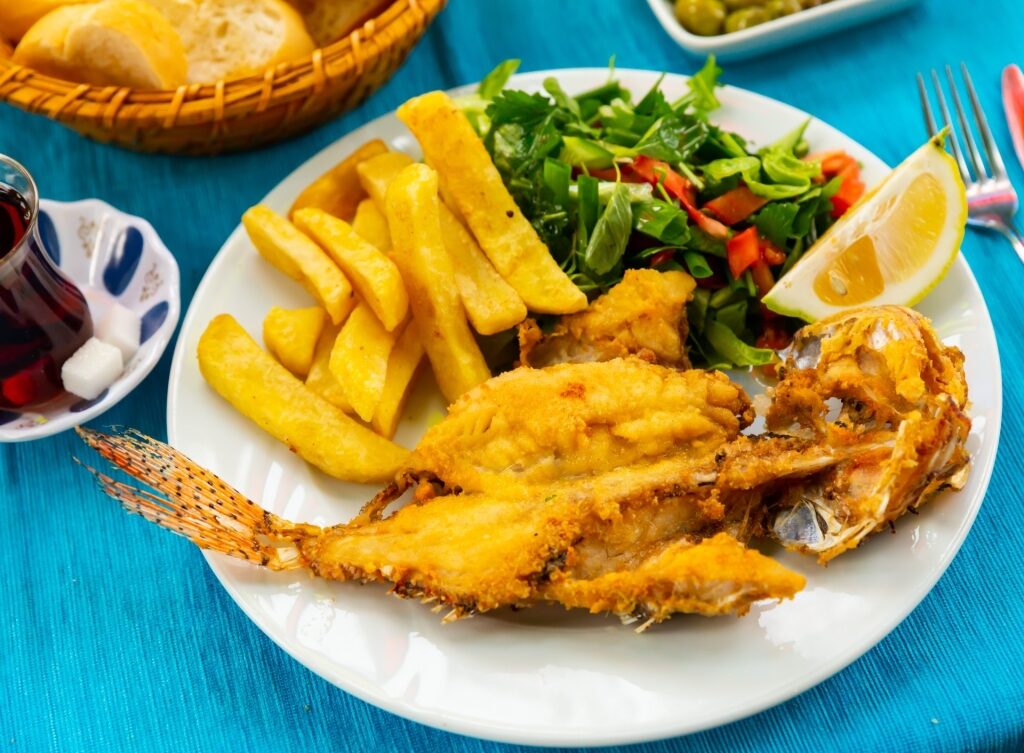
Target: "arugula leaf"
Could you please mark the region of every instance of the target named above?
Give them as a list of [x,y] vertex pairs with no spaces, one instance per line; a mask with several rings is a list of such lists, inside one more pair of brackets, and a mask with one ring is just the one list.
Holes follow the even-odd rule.
[[597,112],[601,120],[601,126],[604,132],[604,137],[608,138],[616,134],[623,139],[626,145],[632,145],[656,118],[645,116],[638,116],[632,107],[621,100],[617,99],[608,104],[600,105]]
[[695,120],[687,124],[683,119],[675,115],[666,115],[656,120],[633,148],[633,152],[671,163],[682,162],[690,158],[706,139],[708,132],[707,126],[703,122]]
[[709,136],[700,153],[707,161],[723,157],[742,157],[747,156],[746,143],[739,135],[726,132],[715,126],[709,126]]
[[660,200],[653,200],[640,206],[636,214],[636,230],[660,241],[668,246],[683,246],[690,238],[690,230],[686,213],[673,204]]
[[552,97],[557,106],[569,112],[576,118],[580,119],[580,107],[578,102],[574,99],[568,96],[561,87],[558,81],[553,77],[548,77],[543,82],[543,87]]
[[714,55],[709,55],[703,67],[697,72],[691,76],[687,83],[689,93],[672,105],[674,109],[691,105],[699,116],[705,119],[709,112],[719,108],[721,104],[715,95],[714,90],[723,71],[717,65]]
[[583,256],[586,267],[598,275],[608,274],[620,261],[625,251],[632,228],[632,213],[627,191],[623,185],[619,184],[596,224]]
[[705,324],[703,333],[710,344],[719,355],[731,364],[737,366],[761,366],[772,362],[776,358],[773,350],[753,347],[743,342],[727,325],[715,320],[707,320]]
[[690,238],[687,243],[687,247],[703,254],[724,258],[727,256],[725,242],[719,239],[714,238],[696,226],[689,227],[690,233]]
[[776,202],[767,204],[753,219],[759,233],[781,249],[787,247],[789,238],[794,236],[803,235],[794,231],[794,224],[800,209],[800,205],[792,202]]
[[687,316],[691,330],[697,333],[702,333],[706,319],[711,291],[706,289],[696,288],[693,292],[692,300],[687,304]]
[[743,299],[723,307],[716,311],[715,319],[729,327],[737,336],[741,337],[746,326],[746,320],[748,308],[748,299]]
[[614,99],[619,99],[627,103],[631,101],[631,93],[615,80],[610,80],[606,83],[576,96],[576,100],[580,105],[582,112],[587,109],[588,103],[595,108],[603,104],[610,104]]
[[[796,200],[801,208],[794,221],[793,235],[797,237],[805,237],[809,232],[816,217],[823,215],[829,216],[832,209],[831,198],[841,186],[841,179],[837,177],[832,179],[823,186],[813,189]],[[828,221],[831,223],[831,216]]]
[[714,182],[718,182],[735,175],[746,175],[760,170],[760,161],[757,157],[746,155],[745,156],[715,160],[704,165],[702,169],[704,176]]
[[800,125],[779,139],[764,150],[766,152],[772,151],[779,152],[791,155],[795,155],[799,145],[804,141],[804,134],[810,122],[810,117]]
[[662,73],[661,75],[635,107],[635,114],[643,116],[653,116],[658,117],[673,111],[671,107],[668,103],[661,89],[661,85],[666,73]]
[[519,68],[521,61],[518,59],[509,59],[500,63],[493,69],[482,79],[478,88],[478,94],[482,99],[489,100],[493,99],[497,94],[503,90],[509,79]]

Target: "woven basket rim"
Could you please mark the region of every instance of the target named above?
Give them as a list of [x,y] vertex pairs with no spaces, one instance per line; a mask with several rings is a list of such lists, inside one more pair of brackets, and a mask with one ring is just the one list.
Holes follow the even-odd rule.
[[[386,8],[334,43],[315,50],[307,57],[281,63],[260,73],[203,84],[187,84],[175,89],[155,90],[113,86],[98,86],[73,82],[48,76],[0,56],[0,86],[10,83],[38,91],[42,95],[105,104],[117,99],[121,105],[133,105],[143,117],[151,109],[159,111],[176,102],[181,111],[206,108],[214,101],[219,108],[229,109],[233,101],[250,100],[254,90],[274,91],[276,97],[292,83],[298,91],[308,91],[308,78],[335,78],[359,69],[363,59],[358,52],[365,45],[375,46],[395,25],[408,23],[407,16],[416,16],[415,25],[428,23],[445,4],[447,0],[393,0]],[[29,80],[18,80],[27,71]]]

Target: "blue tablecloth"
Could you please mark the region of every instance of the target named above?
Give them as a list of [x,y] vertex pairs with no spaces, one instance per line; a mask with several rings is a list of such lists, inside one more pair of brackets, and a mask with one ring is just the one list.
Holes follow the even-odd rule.
[[[322,681],[285,655],[254,627],[221,589],[194,547],[121,512],[69,458],[83,448],[69,434],[0,450],[0,622],[0,688],[0,751],[272,751],[276,753],[393,750],[493,751],[511,748],[441,733],[379,711]],[[961,552],[939,584],[910,617],[877,647],[840,674],[778,708],[704,734],[641,746],[643,751],[778,750],[892,751],[1024,750],[1024,531],[1019,487],[1023,390],[1014,370],[1021,353],[1023,268],[1002,240],[969,232],[964,247],[995,319],[1005,370],[1005,419],[1000,456],[985,504]],[[524,70],[604,65],[613,52],[620,66],[688,72],[695,64],[670,41],[641,0],[453,0],[395,79],[358,110],[301,138],[260,151],[211,159],[137,155],[93,143],[40,118],[0,108],[0,150],[25,162],[49,198],[70,200],[93,196],[151,220],[181,264],[184,306],[239,215],[303,160],[354,127],[394,108],[411,95],[476,80],[501,58],[521,57]],[[998,76],[1003,65],[1024,56],[1024,5],[1018,0],[931,0],[895,17],[752,61],[727,65],[727,80],[807,110],[844,131],[893,164],[923,140],[913,76],[919,70],[965,59],[992,116],[999,114]],[[163,438],[169,353],[141,387],[100,421],[132,425]],[[1003,119],[993,118],[997,139],[1012,156]],[[1012,178],[1024,189],[1024,177],[1013,159]]]

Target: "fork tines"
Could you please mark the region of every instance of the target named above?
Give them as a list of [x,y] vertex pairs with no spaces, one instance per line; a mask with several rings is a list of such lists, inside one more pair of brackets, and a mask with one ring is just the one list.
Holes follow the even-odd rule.
[[[949,129],[951,147],[963,179],[966,184],[992,178],[1006,178],[1006,172],[1004,164],[993,137],[966,65],[961,61],[960,70],[973,112],[977,130],[980,134],[987,161],[987,167],[978,148],[973,131],[963,107],[956,81],[951,66],[945,65],[945,72],[949,90],[957,116],[959,127],[974,173],[973,179],[961,143],[961,138],[952,120],[938,72],[933,68],[930,73],[944,126]],[[930,135],[934,135],[938,130],[929,99],[924,76],[918,72],[917,80],[922,109],[924,113],[926,127]]]

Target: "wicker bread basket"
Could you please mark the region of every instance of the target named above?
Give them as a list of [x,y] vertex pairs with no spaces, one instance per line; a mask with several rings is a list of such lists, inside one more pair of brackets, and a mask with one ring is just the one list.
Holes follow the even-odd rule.
[[73,83],[44,76],[0,56],[0,100],[30,112],[43,114],[94,139],[141,151],[198,154],[210,154],[253,147],[297,134],[359,104],[393,75],[447,0],[396,0],[380,14],[340,40],[304,58],[270,68],[264,74],[203,85],[194,84],[164,91],[147,91]]

